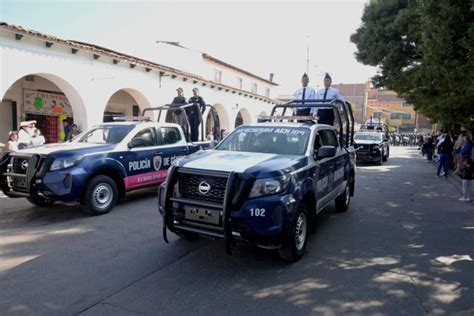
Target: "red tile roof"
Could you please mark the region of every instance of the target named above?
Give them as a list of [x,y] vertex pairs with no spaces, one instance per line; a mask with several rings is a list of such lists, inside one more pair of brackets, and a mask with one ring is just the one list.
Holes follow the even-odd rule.
[[[200,76],[156,63],[143,59],[122,53],[96,45],[72,40],[65,40],[57,37],[19,26],[0,21],[0,29],[5,29],[13,32],[19,34],[27,35],[42,39],[51,42],[66,45],[80,50],[105,56],[145,67],[152,68],[165,72],[169,72],[178,76],[186,77],[190,79],[194,79],[208,85],[216,86],[227,90],[231,90],[273,103],[276,103],[273,99],[244,90],[238,89],[230,86],[205,79]],[[254,75],[253,76],[260,78]]]

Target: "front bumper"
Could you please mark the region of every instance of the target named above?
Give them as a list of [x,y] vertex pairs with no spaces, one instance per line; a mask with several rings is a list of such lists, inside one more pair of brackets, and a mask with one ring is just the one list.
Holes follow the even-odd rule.
[[[170,172],[167,182],[161,185],[159,191],[159,211],[163,215],[165,226],[163,233],[166,241],[166,228],[175,233],[186,231],[219,238],[224,238],[228,249],[232,242],[238,240],[246,240],[264,248],[280,248],[289,215],[296,206],[297,202],[291,194],[273,195],[247,199],[248,194],[243,194],[240,198],[238,190],[232,190],[233,185],[228,185],[226,191],[227,198],[221,206],[210,203],[180,198],[174,190],[177,184],[173,182],[173,172]],[[229,183],[235,180],[238,175],[229,176]]]
[[[39,157],[37,164],[29,166],[25,173],[20,173],[9,166],[6,171],[1,173],[5,185],[1,188],[5,194],[10,197],[26,197],[39,196],[47,199],[68,202],[79,201],[82,196],[88,176],[84,169],[77,167],[73,167],[66,169],[55,171],[48,171],[50,166],[50,160]],[[33,158],[28,161],[32,162]]]
[[370,161],[368,162],[379,161],[380,159],[381,152],[378,148],[377,150],[372,150],[368,152],[357,152],[356,156],[356,160],[359,161]]

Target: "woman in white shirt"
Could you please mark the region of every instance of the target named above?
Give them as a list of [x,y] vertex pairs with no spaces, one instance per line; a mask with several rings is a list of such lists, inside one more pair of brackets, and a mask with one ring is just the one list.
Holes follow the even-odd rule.
[[36,128],[34,131],[32,138],[31,136],[32,145],[35,146],[40,146],[44,144],[45,143],[45,139],[43,135],[42,137],[40,130]]

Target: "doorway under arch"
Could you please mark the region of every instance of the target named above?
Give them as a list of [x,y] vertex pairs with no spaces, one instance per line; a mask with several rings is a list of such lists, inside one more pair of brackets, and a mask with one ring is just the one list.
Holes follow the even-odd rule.
[[53,143],[65,140],[63,121],[67,121],[70,124],[77,123],[79,128],[86,127],[87,121],[87,112],[82,98],[73,86],[61,77],[52,74],[44,73],[33,73],[21,77],[14,81],[6,91],[1,100],[0,111],[0,142],[5,138],[9,131],[17,130],[21,121],[36,120],[36,126],[42,133],[45,137],[47,143]]

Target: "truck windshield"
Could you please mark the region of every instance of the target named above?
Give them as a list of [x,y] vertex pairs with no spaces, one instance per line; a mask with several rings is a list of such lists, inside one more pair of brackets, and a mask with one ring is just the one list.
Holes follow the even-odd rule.
[[249,152],[268,153],[286,155],[304,155],[311,132],[309,128],[275,127],[242,127],[235,130],[224,140],[216,147],[216,150],[235,151]]
[[94,128],[87,132],[83,133],[83,134],[77,142],[81,143],[104,144],[116,144],[122,141],[127,134],[136,126],[133,125],[103,125]]
[[382,136],[379,134],[375,133],[371,133],[369,134],[355,134],[354,139],[357,141],[363,140],[376,141],[380,141],[382,140]]

